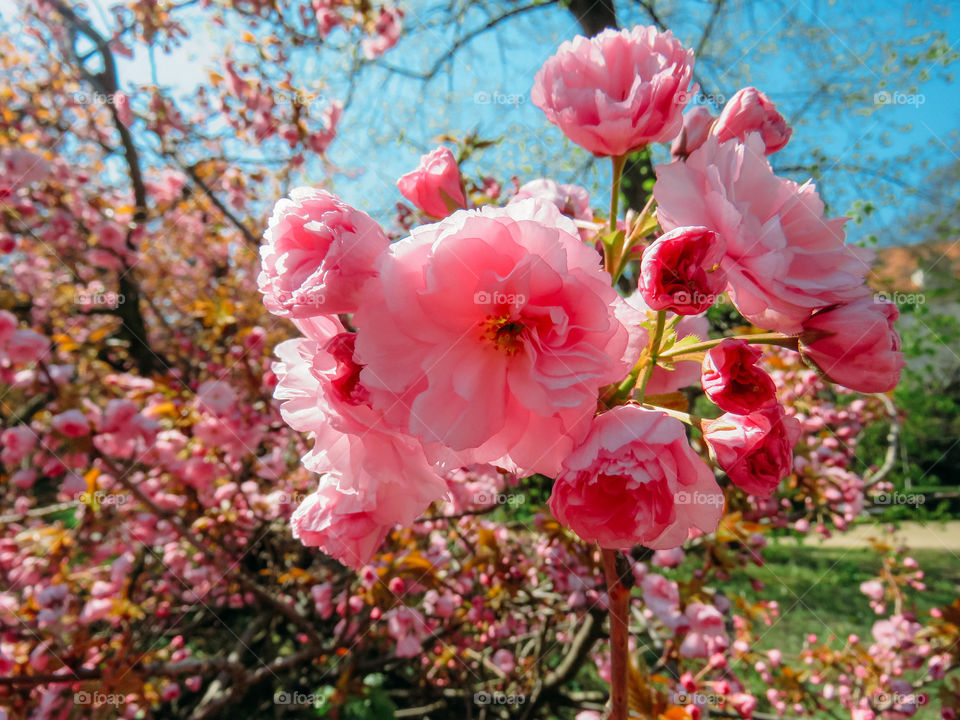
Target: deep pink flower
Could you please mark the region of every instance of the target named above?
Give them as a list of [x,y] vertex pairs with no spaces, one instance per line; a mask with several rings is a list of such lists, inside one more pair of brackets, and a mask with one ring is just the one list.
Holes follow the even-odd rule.
[[466,202],[458,165],[452,152],[447,147],[439,146],[431,152],[421,157],[419,165],[416,169],[402,176],[396,183],[401,194],[427,215],[437,218],[444,218],[455,210],[465,208]]
[[662,413],[632,405],[623,405],[597,416],[586,439],[564,460],[563,468],[555,483],[549,504],[554,516],[587,541],[595,541],[603,548],[626,550],[639,543],[654,549],[667,549],[683,544],[693,527],[706,533],[715,530],[722,510],[723,496],[710,470],[690,447],[682,423]]
[[580,241],[575,225],[552,205],[533,199],[498,208],[461,211],[438,223],[414,228],[412,236],[394,245],[379,264],[380,282],[372,283],[354,319],[358,327],[357,358],[364,367],[360,379],[374,394],[373,405],[385,411],[389,420],[429,443],[442,443],[458,454],[458,464],[491,463],[512,471],[556,473],[563,457],[585,433],[594,413],[600,386],[622,379],[636,360],[640,349],[630,347],[630,336],[619,315],[629,310],[610,285],[610,276],[602,270],[598,254]]
[[752,86],[740,90],[727,102],[711,131],[721,142],[736,138],[743,141],[748,133],[757,132],[761,135],[765,148],[765,154],[769,155],[783,148],[789,141],[792,131],[787,122],[766,95]]
[[364,282],[375,275],[372,269],[376,259],[387,247],[389,242],[380,226],[365,213],[353,208],[328,192],[314,188],[300,187],[292,189],[289,199],[283,198],[276,204],[260,249],[262,268],[257,281],[266,306],[273,313],[283,317],[300,318],[332,313],[349,313],[354,311]]
[[643,251],[638,288],[648,306],[655,310],[666,310],[683,315],[695,315],[706,311],[714,302],[726,284],[726,272],[720,267],[725,251],[725,243],[718,234],[704,227],[679,227],[661,236]]
[[797,333],[813,310],[868,295],[864,281],[873,252],[844,244],[843,219],[824,220],[822,202],[811,184],[800,185],[775,176],[764,156],[762,139],[755,133],[748,136],[744,145],[735,140],[720,144],[711,137],[685,161],[657,166],[657,180],[654,190],[660,223],[666,231],[683,226],[704,226],[717,232],[725,239],[727,252],[722,265],[728,274],[728,289],[733,303],[743,315],[758,327],[788,333]]
[[857,391],[870,393],[890,391],[897,386],[905,362],[901,350],[901,340],[894,324],[900,315],[896,305],[882,298],[865,297],[847,304],[817,312],[804,323],[800,339],[801,355],[831,381]]
[[70,438],[78,438],[88,435],[90,431],[90,426],[86,417],[82,411],[75,409],[58,414],[51,419],[51,427],[55,430]]
[[696,106],[691,108],[684,114],[682,131],[671,144],[671,153],[673,157],[683,159],[702,145],[708,136],[715,119],[709,109],[703,106]]
[[593,219],[593,213],[590,203],[589,193],[585,188],[572,184],[559,184],[554,180],[546,178],[539,178],[528,182],[521,186],[510,202],[516,202],[530,198],[540,198],[553,204],[565,215],[575,220],[582,220],[589,221]]
[[780,405],[745,415],[726,413],[717,419],[704,421],[704,438],[716,456],[719,464],[735,484],[747,492],[762,498],[769,497],[792,468],[792,453],[800,434],[800,424],[797,419],[786,415]]
[[596,155],[620,156],[655,142],[671,141],[681,131],[683,110],[688,101],[694,60],[692,50],[686,50],[669,31],[660,33],[655,27],[636,26],[631,30],[608,29],[591,38],[580,36],[561,44],[556,54],[549,58],[537,74],[531,94],[532,103],[544,111],[549,121],[557,125],[570,140]]
[[746,415],[756,410],[772,407],[777,404],[776,385],[769,374],[756,365],[763,353],[761,348],[736,338],[727,338],[706,353],[703,361],[701,380],[704,391],[708,398],[726,412],[742,415]]
[[371,59],[378,57],[396,45],[400,37],[402,29],[402,21],[404,14],[402,10],[390,5],[384,5],[380,9],[374,28],[375,36],[362,38],[361,45],[366,58]]
[[370,394],[361,381],[361,367],[354,358],[355,335],[346,332],[335,317],[319,317],[294,321],[306,337],[281,343],[275,350],[280,360],[272,366],[278,380],[274,395],[280,401],[282,418],[294,429],[314,435],[314,447],[302,460],[307,469],[323,474],[318,490],[299,507],[292,520],[295,533],[307,544],[320,546],[325,552],[356,568],[368,560],[393,524],[409,524],[435,499],[446,493],[446,483],[427,460],[419,441],[387,426],[382,413],[369,406]]
[[14,314],[5,310],[0,310],[0,348],[4,347],[10,340],[18,326],[18,320]]

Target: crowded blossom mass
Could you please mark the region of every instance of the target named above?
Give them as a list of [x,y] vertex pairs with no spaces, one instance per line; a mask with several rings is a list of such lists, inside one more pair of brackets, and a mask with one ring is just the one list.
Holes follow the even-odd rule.
[[[31,0],[12,12],[0,45],[4,73],[0,133],[0,719],[213,718],[676,720],[955,719],[960,711],[960,528],[951,523],[954,437],[960,402],[948,381],[956,319],[921,306],[957,291],[950,244],[934,245],[936,261],[916,268],[858,229],[874,210],[844,213],[815,177],[846,160],[797,165],[829,119],[795,122],[785,79],[710,95],[710,33],[730,9],[715,1],[700,35],[679,19],[676,35],[651,4],[617,15],[614,2],[490,6],[477,34],[451,29],[450,48],[424,76],[401,68],[407,32],[443,36],[441,10],[373,3],[217,1],[177,3]],[[430,103],[431,79],[481,36],[502,32],[542,6],[566,18],[544,51],[514,63],[526,94],[471,96],[493,119],[483,135],[458,111],[437,114],[419,149],[397,168],[351,113],[376,100],[376,72],[425,83],[418,103]],[[520,126],[573,164],[513,165],[496,151]],[[165,57],[188,45],[203,58],[205,77],[160,80]],[[340,99],[301,80],[337,68],[350,83]],[[934,29],[922,54],[932,69],[953,61]],[[519,127],[497,106],[517,96]],[[944,296],[932,283],[946,271]]]

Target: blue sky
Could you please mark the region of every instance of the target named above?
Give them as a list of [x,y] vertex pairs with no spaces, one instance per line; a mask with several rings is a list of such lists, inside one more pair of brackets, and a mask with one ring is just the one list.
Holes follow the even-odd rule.
[[[744,5],[728,27],[715,27],[714,41],[729,44],[725,66],[699,65],[710,100],[720,101],[748,83],[765,90],[790,118],[799,114],[816,83],[826,81],[842,88],[851,68],[861,76],[860,97],[846,112],[807,119],[786,150],[774,157],[775,168],[790,168],[808,164],[810,144],[820,145],[826,157],[821,169],[821,187],[834,215],[846,212],[857,197],[880,199],[837,171],[858,156],[864,166],[917,149],[916,157],[935,165],[959,159],[960,94],[931,63],[920,63],[892,85],[874,52],[877,38],[891,38],[906,47],[920,34],[934,28],[946,31],[949,45],[960,42],[960,13],[938,9],[936,5],[889,0],[867,3],[855,1],[785,0]],[[503,141],[463,169],[472,176],[493,175],[506,182],[513,174],[524,180],[546,174],[590,188],[597,206],[605,206],[610,173],[606,162],[592,163],[589,155],[570,145],[528,100],[534,73],[560,42],[579,31],[569,11],[553,6],[517,17],[468,44],[434,81],[427,84],[377,68],[366,74],[357,86],[329,158],[343,171],[328,178],[320,163],[311,163],[300,182],[330,185],[346,199],[386,221],[399,195],[393,182],[445,133],[462,136],[470,131]],[[235,31],[193,23],[194,33],[186,44],[157,63],[158,82],[186,92],[200,79]],[[427,28],[435,17],[431,3],[403,3],[411,33],[383,58],[389,65],[410,69],[424,69],[451,40],[453,30],[441,34]],[[345,97],[347,90],[345,67],[336,56],[311,52],[296,56],[296,75],[326,97]],[[699,38],[710,4],[692,0],[660,5],[678,10],[663,16],[680,39],[693,46]],[[884,245],[889,239],[884,230],[923,201],[903,193],[892,203],[889,196],[875,219],[850,231],[853,239],[873,231]],[[827,40],[834,55],[824,68],[807,63],[810,41],[793,33],[794,18],[803,18]],[[151,80],[149,65],[142,54],[119,65],[126,89]],[[479,27],[488,16],[478,10],[468,11],[461,28]],[[106,1],[95,0],[90,12],[97,25],[104,26]],[[924,170],[907,170],[907,184],[923,187]],[[350,40],[345,32],[335,31],[330,41],[342,44]],[[623,24],[647,20],[636,13],[620,17]],[[0,12],[10,17],[12,0],[0,0]],[[910,124],[904,132],[888,133],[891,123]],[[884,183],[884,189],[897,198],[897,186]],[[786,173],[801,181],[810,173]],[[924,81],[923,70],[935,70]]]

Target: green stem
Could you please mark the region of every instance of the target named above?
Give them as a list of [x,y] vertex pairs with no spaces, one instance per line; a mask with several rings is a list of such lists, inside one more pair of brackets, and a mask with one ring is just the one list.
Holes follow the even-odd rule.
[[[794,350],[798,348],[798,338],[794,336],[787,336],[777,333],[765,333],[752,335],[731,336],[751,344],[766,344],[779,346]],[[718,345],[728,337],[714,339],[691,345],[675,348],[660,355],[661,358],[670,358],[693,353],[706,351]]]
[[617,228],[618,208],[621,183],[622,176],[626,161],[626,155],[621,156],[612,156],[613,170],[613,181],[610,205],[610,210],[609,227],[611,232],[615,232]]
[[639,402],[643,402],[646,387],[656,367],[659,356],[660,343],[663,337],[666,318],[666,311],[661,310],[657,312],[656,326],[650,349],[650,354],[649,363],[645,370],[639,389]]

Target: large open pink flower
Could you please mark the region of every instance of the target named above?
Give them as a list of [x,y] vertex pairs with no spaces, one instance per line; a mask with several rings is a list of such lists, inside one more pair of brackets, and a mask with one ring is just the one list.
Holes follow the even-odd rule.
[[367,561],[391,525],[410,523],[434,500],[447,493],[446,481],[434,471],[418,440],[385,424],[382,413],[369,406],[370,395],[360,380],[360,366],[354,361],[354,334],[345,332],[336,318],[323,316],[295,322],[306,337],[284,342],[275,349],[280,360],[272,367],[279,380],[274,395],[280,400],[283,419],[294,429],[314,436],[314,448],[302,459],[307,468],[324,476],[316,493],[312,494],[293,518],[295,532],[305,543],[322,547],[327,553],[354,567]]
[[715,530],[722,512],[723,496],[710,469],[690,447],[682,423],[658,411],[644,409],[636,405],[622,405],[595,417],[589,436],[564,461],[563,471],[555,483],[549,505],[557,520],[570,527],[585,540],[595,541],[603,548],[627,550],[638,543],[653,549],[668,549],[684,544],[692,527],[708,533]]
[[691,95],[689,88],[693,70],[693,51],[685,49],[670,32],[660,32],[654,27],[637,26],[630,30],[606,30],[591,38],[580,36],[561,44],[556,54],[549,58],[537,74],[531,94],[532,103],[544,111],[549,121],[557,125],[570,140],[596,155],[620,156],[654,142],[668,142],[679,134],[683,124],[682,113]]
[[627,308],[612,286],[596,252],[581,242],[575,225],[551,204],[533,198],[501,207],[459,212],[438,223],[415,228],[410,237],[394,245],[379,263],[380,281],[372,284],[354,318],[358,327],[357,356],[364,367],[360,378],[374,393],[374,406],[384,409],[388,418],[428,443],[441,443],[456,452],[459,464],[490,463],[513,470],[554,474],[565,455],[585,432],[595,410],[599,387],[623,378],[637,357],[630,351],[628,330],[617,315]]
[[823,215],[824,207],[812,183],[801,185],[776,176],[765,157],[765,146],[759,134],[751,133],[743,144],[735,139],[722,143],[711,137],[685,161],[658,166],[654,192],[658,207],[658,217],[665,231],[694,224],[719,232],[726,242],[727,251],[722,265],[728,275],[728,291],[737,309],[756,326],[786,333],[796,333],[814,310],[870,294],[863,281],[873,255],[869,250],[845,245],[844,218],[826,219]]

